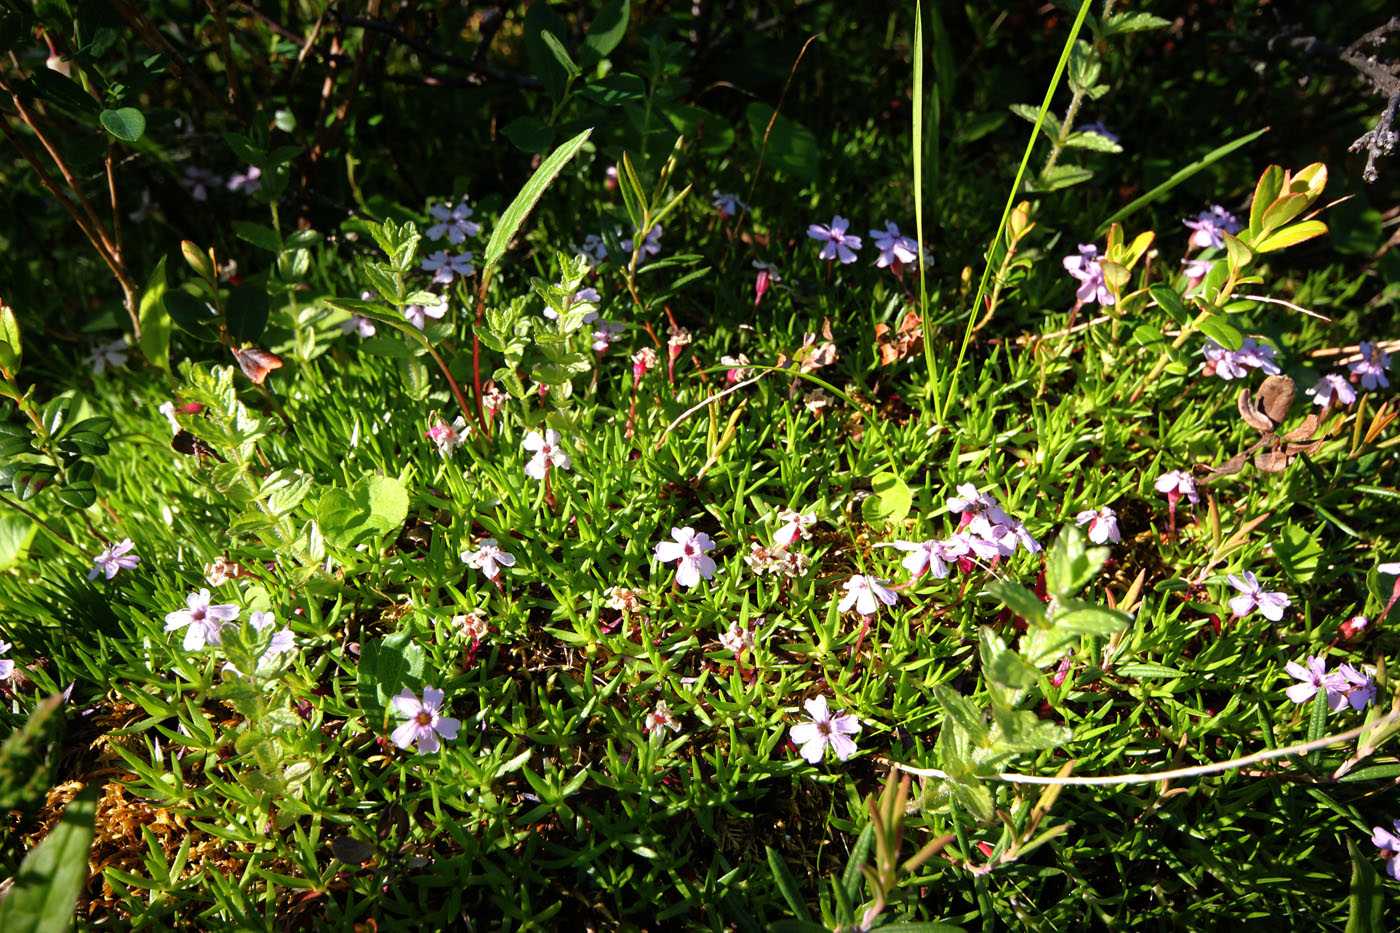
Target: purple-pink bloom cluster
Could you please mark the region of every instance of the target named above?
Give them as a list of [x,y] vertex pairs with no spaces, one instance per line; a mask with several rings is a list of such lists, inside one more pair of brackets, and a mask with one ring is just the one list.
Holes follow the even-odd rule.
[[165,617],[164,631],[173,631],[184,628],[183,648],[188,651],[200,650],[207,645],[221,645],[221,630],[238,618],[239,608],[230,604],[211,604],[211,595],[209,589],[202,589],[198,592],[188,595],[186,608],[170,612]]
[[1076,299],[1082,303],[1092,303],[1096,301],[1104,306],[1116,304],[1116,298],[1108,287],[1104,278],[1097,246],[1093,244],[1079,244],[1079,255],[1066,256],[1063,260],[1063,267],[1081,283],[1076,292]]
[[1360,341],[1359,348],[1362,358],[1351,363],[1349,369],[1354,376],[1358,377],[1363,388],[1373,390],[1390,386],[1386,373],[1390,364],[1390,358],[1384,349],[1370,341]]
[[799,746],[802,757],[814,765],[822,760],[828,747],[832,749],[839,761],[845,761],[857,751],[856,742],[849,737],[859,733],[861,725],[857,717],[848,713],[835,714],[830,711],[825,696],[817,696],[804,704],[811,721],[797,724],[791,727],[790,736],[793,743]]
[[114,545],[110,545],[94,558],[94,564],[87,576],[87,580],[91,581],[101,574],[105,574],[107,580],[113,579],[120,570],[134,569],[140,562],[141,558],[133,553],[134,545],[129,537]]
[[1280,369],[1274,361],[1276,352],[1274,348],[1266,344],[1259,343],[1250,337],[1244,337],[1240,349],[1234,351],[1228,350],[1213,340],[1207,340],[1203,349],[1203,353],[1216,374],[1222,379],[1228,381],[1246,376],[1250,368],[1258,368],[1268,374],[1278,374]]
[[1318,656],[1308,656],[1304,665],[1291,660],[1285,667],[1286,672],[1299,682],[1284,691],[1291,701],[1298,704],[1308,703],[1321,691],[1325,692],[1328,708],[1335,712],[1347,706],[1358,712],[1375,702],[1376,686],[1370,677],[1350,664],[1343,663],[1334,671],[1328,671],[1325,658]]
[[1191,244],[1199,248],[1213,247],[1218,249],[1224,247],[1224,234],[1236,235],[1242,228],[1240,221],[1231,213],[1218,205],[1213,205],[1208,210],[1200,212],[1195,220],[1184,220],[1184,224],[1193,231],[1190,240]]

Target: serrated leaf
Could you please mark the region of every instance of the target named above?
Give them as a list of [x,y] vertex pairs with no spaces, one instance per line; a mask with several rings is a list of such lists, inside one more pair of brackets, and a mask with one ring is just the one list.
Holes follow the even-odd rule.
[[580,150],[591,134],[591,128],[577,135],[557,148],[544,161],[501,216],[485,249],[484,270],[483,275],[488,275],[502,257],[512,239],[544,192],[563,168]]
[[301,474],[293,478],[290,482],[275,489],[268,498],[267,503],[269,511],[276,515],[282,515],[295,509],[307,495],[312,485],[312,477],[308,474]]
[[986,747],[988,740],[988,731],[981,712],[965,697],[946,685],[939,685],[934,688],[935,698],[947,714],[947,718],[967,735],[973,745],[977,747]]
[[1102,152],[1115,153],[1123,152],[1123,148],[1120,144],[1106,136],[1092,131],[1073,132],[1065,141],[1065,146]]
[[1171,21],[1145,12],[1122,12],[1112,14],[1104,20],[1102,35],[1105,37],[1123,33],[1152,30],[1165,28],[1171,25]]

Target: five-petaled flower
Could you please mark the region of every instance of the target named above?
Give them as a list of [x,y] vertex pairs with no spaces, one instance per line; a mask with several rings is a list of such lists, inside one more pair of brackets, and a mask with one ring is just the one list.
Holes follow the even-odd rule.
[[134,545],[130,538],[126,538],[117,544],[109,546],[94,558],[94,564],[87,576],[87,581],[92,581],[100,574],[105,574],[107,580],[113,579],[120,570],[134,569],[140,562],[140,557],[132,553]]
[[1199,248],[1213,247],[1218,249],[1224,247],[1224,234],[1234,235],[1240,231],[1241,223],[1233,214],[1218,205],[1213,205],[1208,210],[1200,212],[1195,220],[1184,220],[1184,225],[1191,229],[1190,243]]
[[1306,390],[1306,394],[1314,397],[1314,403],[1325,408],[1330,406],[1334,400],[1341,406],[1349,406],[1356,401],[1356,393],[1351,384],[1342,375],[1335,373],[1329,373],[1322,376],[1316,384]]
[[1386,375],[1390,362],[1390,357],[1384,349],[1369,341],[1361,341],[1358,346],[1362,358],[1353,362],[1349,366],[1350,371],[1359,378],[1363,388],[1371,390],[1390,386]]
[[836,214],[829,227],[814,223],[809,226],[807,231],[808,237],[825,242],[818,256],[825,261],[839,258],[841,263],[846,264],[854,262],[856,258],[856,251],[861,248],[862,242],[861,237],[846,233],[850,221]]
[[427,317],[439,321],[447,312],[447,302],[445,298],[440,298],[437,304],[423,305],[407,305],[402,310],[403,316],[417,329],[421,331],[425,328]]
[[848,592],[838,605],[838,610],[842,612],[847,611],[854,606],[859,613],[866,616],[874,615],[878,611],[880,602],[891,607],[898,601],[898,593],[888,587],[889,581],[864,574],[854,574],[841,586]]
[[1285,692],[1291,701],[1298,704],[1308,703],[1321,690],[1326,692],[1328,707],[1334,711],[1340,708],[1345,702],[1345,694],[1348,688],[1343,676],[1337,672],[1327,672],[1325,658],[1318,656],[1308,656],[1304,665],[1290,660],[1284,668],[1288,674],[1300,682],[1289,687]]
[[1242,578],[1231,573],[1228,577],[1229,583],[1238,590],[1241,594],[1230,599],[1229,604],[1236,617],[1244,617],[1256,608],[1268,620],[1277,622],[1282,619],[1285,610],[1291,603],[1290,597],[1281,592],[1265,592],[1253,572],[1245,571]]
[[480,547],[474,551],[466,551],[461,554],[461,560],[469,566],[480,570],[487,579],[495,581],[499,576],[501,567],[513,567],[516,563],[516,557],[499,546],[496,538],[485,538],[480,543]]
[[1091,542],[1098,544],[1103,544],[1111,541],[1116,542],[1120,541],[1121,537],[1117,522],[1116,512],[1110,506],[1104,506],[1097,510],[1086,510],[1076,514],[1076,524],[1080,526],[1089,524],[1088,537]]
[[946,578],[949,572],[947,561],[957,560],[960,555],[955,547],[950,547],[949,543],[938,539],[933,539],[920,542],[897,540],[892,545],[900,551],[910,552],[900,563],[917,579],[926,572],[939,579]]
[[869,231],[879,252],[875,265],[880,268],[885,268],[894,263],[905,265],[915,262],[918,257],[918,243],[911,238],[901,235],[897,224],[886,220],[884,231],[873,229]]
[[1386,863],[1386,872],[1394,879],[1400,882],[1400,858],[1396,858],[1400,851],[1400,820],[1395,820],[1390,830],[1380,826],[1373,827],[1372,843],[1381,850],[1381,855]]
[[1102,305],[1114,305],[1117,299],[1106,283],[1101,266],[1096,244],[1079,244],[1079,255],[1065,256],[1062,262],[1065,269],[1081,283],[1076,292],[1076,299],[1082,303],[1098,302]]
[[421,702],[407,686],[391,700],[396,712],[408,719],[392,732],[391,739],[399,748],[406,748],[416,743],[416,749],[419,754],[428,754],[438,751],[440,747],[439,735],[444,739],[454,740],[462,723],[458,719],[441,715],[442,705],[445,696],[442,690],[431,686],[425,686]]
[[656,545],[655,556],[662,564],[677,560],[676,581],[682,587],[694,587],[703,576],[707,580],[712,579],[716,569],[716,562],[705,553],[716,546],[706,533],[698,532],[689,526],[682,528],[671,528],[672,541],[664,541]]
[[1339,666],[1337,673],[1341,676],[1347,687],[1344,697],[1346,702],[1354,711],[1362,711],[1375,701],[1377,691],[1374,681],[1363,671],[1346,662]]
[[721,217],[726,219],[737,214],[740,209],[747,210],[748,206],[740,200],[736,194],[721,192],[717,189],[712,189],[713,199],[712,204]]
[[188,594],[186,608],[170,612],[165,617],[165,632],[186,628],[182,644],[186,651],[200,650],[206,645],[219,645],[221,641],[221,628],[237,619],[240,610],[232,604],[210,605],[211,595],[209,589],[202,589],[197,593]]
[[537,480],[543,480],[550,466],[566,470],[571,470],[571,458],[558,446],[562,436],[553,429],[546,429],[542,437],[537,431],[528,432],[521,445],[526,451],[533,452],[533,456],[525,467],[525,473],[530,477]]
[[839,760],[845,761],[858,750],[855,741],[848,736],[860,733],[861,725],[857,717],[849,713],[833,714],[829,709],[825,696],[818,696],[804,703],[811,722],[798,723],[790,728],[791,741],[800,747],[800,754],[810,763],[815,764],[821,761],[828,746],[832,748]]
[[743,628],[737,620],[731,622],[727,630],[719,636],[720,643],[727,650],[731,652],[737,657],[741,652],[754,646],[753,628]]
[[480,231],[480,225],[469,219],[474,212],[464,200],[454,207],[448,204],[430,206],[430,213],[437,223],[427,229],[427,237],[432,240],[439,240],[445,233],[452,245],[459,245],[468,237],[475,237]]
[[1158,491],[1166,494],[1170,505],[1174,506],[1183,497],[1187,498],[1193,505],[1199,503],[1199,496],[1193,479],[1189,473],[1179,470],[1168,472],[1158,477],[1154,482],[1154,488]]
[[424,259],[421,264],[421,270],[434,272],[433,283],[450,284],[456,276],[470,276],[476,271],[472,263],[473,255],[469,250],[455,255],[448,254],[445,250],[437,250]]

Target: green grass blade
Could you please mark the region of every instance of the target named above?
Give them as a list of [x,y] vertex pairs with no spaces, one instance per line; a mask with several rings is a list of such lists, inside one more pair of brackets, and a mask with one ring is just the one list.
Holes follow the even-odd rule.
[[97,799],[101,783],[89,783],[66,807],[59,822],[42,842],[25,857],[12,888],[0,905],[0,929],[8,933],[59,933],[71,928],[74,917],[73,908],[82,886],[88,875],[88,853],[94,829]]
[[1018,193],[1037,138],[1055,93],[1061,82],[1074,46],[1089,10],[1090,0],[1082,0],[1077,16],[1067,37],[1054,73],[1044,96],[1037,120],[1029,137],[1021,162],[1005,203],[1003,212],[989,246],[984,268],[949,382],[947,396],[942,411],[945,417],[957,387],[959,375],[975,322],[979,316],[998,245]]
[[[923,204],[923,116],[924,82],[923,15],[921,1],[916,3],[916,18],[914,36],[912,123],[913,178],[916,236],[919,246],[919,308],[925,360],[928,371],[929,385],[936,402],[939,392],[937,365],[933,351],[931,334],[927,322],[926,265],[923,258],[924,241]],[[935,412],[941,418],[935,403]]]
[[1349,892],[1349,914],[1344,933],[1380,933],[1384,928],[1382,920],[1384,899],[1382,886],[1375,870],[1361,853],[1353,840],[1348,839],[1347,843],[1352,865],[1352,871]]
[[503,255],[511,240],[543,193],[567,163],[577,154],[592,132],[591,127],[562,144],[548,156],[503,213],[486,247],[483,276],[487,277]]
[[799,920],[811,922],[811,915],[802,896],[799,884],[781,855],[770,846],[766,848],[767,859],[775,882],[784,899],[793,913]]
[[1240,137],[1213,150],[1198,160],[1189,164],[1178,171],[1165,181],[1122,208],[1100,224],[1096,231],[1096,238],[1104,233],[1113,223],[1122,221],[1148,205],[1160,199],[1173,189],[1207,167],[1269,131],[1270,127],[1265,127]]

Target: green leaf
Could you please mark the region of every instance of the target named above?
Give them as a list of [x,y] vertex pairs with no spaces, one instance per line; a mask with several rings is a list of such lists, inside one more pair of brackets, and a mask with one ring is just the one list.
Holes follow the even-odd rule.
[[555,136],[555,129],[533,115],[520,115],[500,130],[514,146],[526,152],[537,152],[542,151],[551,144]]
[[1152,299],[1160,307],[1178,324],[1184,324],[1190,319],[1190,314],[1181,297],[1174,289],[1166,285],[1158,284],[1149,287],[1148,291]]
[[525,14],[524,27],[526,52],[533,72],[539,77],[550,97],[556,102],[561,100],[569,75],[544,37],[547,33],[561,49],[563,37],[567,35],[568,29],[562,18],[551,8],[549,2],[532,3]]
[[991,795],[987,787],[980,782],[959,781],[949,781],[948,786],[957,804],[964,810],[980,821],[987,822],[994,817],[994,807]]
[[13,513],[0,513],[0,571],[5,571],[25,558],[30,544],[38,529],[38,525],[26,516]]
[[1270,235],[1261,242],[1254,244],[1255,251],[1261,253],[1287,248],[1310,239],[1327,233],[1328,229],[1324,222],[1316,220],[1308,220],[1289,226]]
[[[544,161],[501,216],[486,247],[483,276],[488,275],[504,254],[511,240],[543,193],[566,164],[577,154],[592,132],[591,127],[561,145]],[[541,2],[534,7],[545,6]]]
[[538,37],[548,50],[553,59],[564,71],[569,78],[578,78],[582,72],[579,66],[575,63],[561,40],[550,31],[545,30],[538,33]]
[[1250,217],[1248,232],[1252,238],[1258,236],[1263,230],[1263,217],[1266,210],[1271,206],[1283,189],[1286,172],[1279,165],[1271,165],[1261,175],[1256,187],[1251,205]]
[[242,285],[232,290],[225,304],[225,314],[227,326],[233,337],[240,342],[254,342],[260,337],[266,327],[269,316],[269,300],[265,287],[259,282]]
[[1222,236],[1225,244],[1229,268],[1237,274],[1245,270],[1253,258],[1253,251],[1237,237],[1225,232]]
[[312,477],[308,474],[298,474],[284,485],[279,486],[273,490],[267,501],[268,510],[275,515],[282,515],[297,507],[310,490],[312,483]]
[[1349,910],[1345,933],[1384,933],[1383,920],[1384,890],[1377,873],[1352,839],[1348,838],[1347,843],[1352,869],[1349,891]]
[[1033,624],[1040,624],[1044,622],[1046,610],[1045,604],[1030,590],[1019,584],[1006,581],[994,581],[986,586],[986,592],[1000,601],[1019,617]]
[[1095,636],[1106,636],[1122,630],[1129,626],[1132,620],[1126,613],[1105,607],[1089,605],[1066,612],[1057,613],[1054,621],[1056,626],[1079,634]]
[[1208,337],[1227,350],[1238,350],[1242,346],[1243,334],[1221,316],[1213,315],[1204,319],[1199,325],[1199,329]]
[[1108,548],[1087,548],[1084,529],[1077,526],[1068,526],[1060,534],[1046,557],[1046,583],[1049,593],[1062,600],[1076,593],[1089,583],[1100,570],[1108,556]]
[[579,91],[580,96],[604,107],[616,107],[626,103],[643,101],[646,96],[646,82],[641,78],[629,72],[609,76],[590,83]]
[[863,520],[869,525],[878,528],[885,527],[902,521],[908,514],[913,502],[912,492],[899,476],[891,472],[882,472],[872,477],[872,494],[861,501],[861,512]]
[[1092,131],[1071,133],[1065,140],[1065,146],[1095,151],[1113,153],[1123,152],[1122,146],[1108,137]]
[[1113,672],[1119,676],[1141,679],[1159,678],[1166,679],[1176,678],[1185,676],[1182,671],[1163,665],[1141,662],[1133,662],[1114,667]]
[[165,292],[163,304],[173,322],[183,330],[197,337],[207,340],[213,339],[215,334],[214,325],[216,319],[208,303],[180,289],[172,289]]
[[408,508],[408,493],[397,480],[389,477],[371,476],[360,480],[348,490],[336,488],[327,490],[319,501],[317,512],[317,521],[327,541],[338,547],[352,548],[366,537],[386,534],[402,527]]
[[23,347],[21,333],[16,316],[12,308],[0,301],[0,369],[13,376],[19,369]]
[[811,921],[811,915],[801,894],[801,888],[782,856],[772,846],[766,846],[766,856],[774,881],[792,913],[800,920]]
[[988,741],[988,732],[982,713],[964,696],[946,685],[939,685],[934,688],[934,696],[946,712],[948,721],[965,732],[974,746],[985,747]]
[[1109,15],[1104,22],[1101,34],[1104,38],[1122,33],[1160,29],[1171,25],[1171,21],[1145,12],[1121,12]]
[[102,125],[112,136],[127,142],[134,142],[142,137],[146,128],[146,119],[140,111],[130,106],[117,109],[106,109],[102,111],[99,118]]
[[[775,115],[774,109],[765,103],[753,102],[745,110],[745,118],[756,150],[763,149],[765,164],[801,181],[812,182],[817,179],[820,165],[820,149],[816,136],[804,126],[780,114]],[[767,137],[766,150],[764,146],[765,133]],[[773,127],[769,131],[770,120]]]
[[1055,166],[1035,181],[1037,190],[1050,191],[1058,190],[1087,181],[1093,177],[1094,173],[1091,169],[1065,164]]
[[357,690],[361,707],[371,729],[378,730],[387,724],[390,698],[406,688],[420,695],[428,658],[423,647],[411,641],[411,632],[405,631],[380,639],[368,639],[362,643],[357,676]]
[[149,362],[158,368],[170,373],[169,350],[171,331],[171,317],[165,306],[164,298],[167,286],[165,271],[166,256],[162,256],[148,279],[140,298],[138,319],[141,327],[140,349]]
[[279,235],[273,229],[264,225],[243,221],[234,221],[232,225],[235,233],[239,238],[260,248],[275,253],[280,252],[282,245]]
[[0,902],[0,928],[7,933],[57,933],[70,929],[74,920],[74,906],[88,874],[88,857],[94,828],[98,798],[103,782],[91,780],[66,806],[59,821],[40,844],[26,856],[5,899]]
[[579,61],[585,69],[590,69],[615,49],[625,36],[630,17],[630,0],[607,0],[599,10],[590,23],[579,52]]

